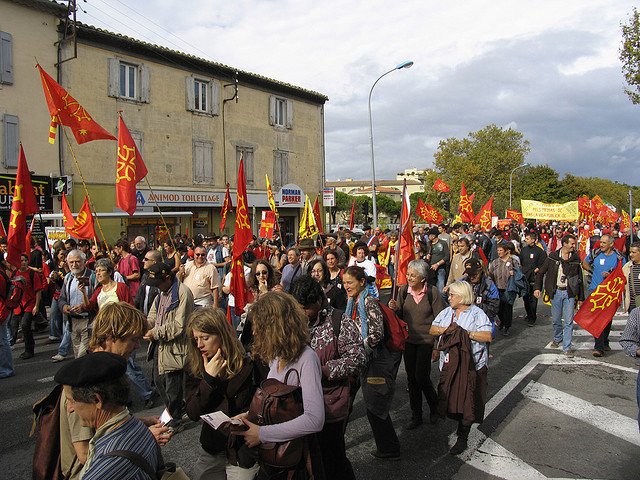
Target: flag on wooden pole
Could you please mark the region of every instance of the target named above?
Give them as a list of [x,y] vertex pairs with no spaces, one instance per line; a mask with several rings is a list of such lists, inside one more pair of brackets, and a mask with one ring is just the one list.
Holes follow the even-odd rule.
[[146,166],[138,149],[122,117],[119,117],[118,138],[118,149],[115,186],[116,186],[116,206],[132,216],[136,209],[136,186],[148,173]]

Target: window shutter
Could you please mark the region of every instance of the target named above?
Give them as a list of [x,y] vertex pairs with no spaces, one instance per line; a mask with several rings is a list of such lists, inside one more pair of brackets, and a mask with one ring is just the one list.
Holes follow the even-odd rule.
[[4,165],[8,168],[15,168],[18,166],[19,144],[19,120],[17,116],[5,114],[3,117],[4,129]]
[[195,95],[194,91],[195,89],[195,85],[194,78],[189,75],[186,79],[186,109],[189,111],[195,111]]
[[288,152],[282,152],[281,157],[281,185],[284,185],[288,183],[288,156],[289,156]]
[[218,82],[212,79],[210,81],[210,111],[212,115],[219,115],[220,95],[220,87]]
[[246,182],[248,186],[253,186],[254,182],[254,151],[251,149],[247,149],[245,152],[245,176]]
[[139,65],[140,85],[140,89],[139,100],[145,103],[149,103],[150,97],[150,87],[149,68],[144,65]]
[[203,183],[204,179],[204,153],[203,142],[195,141],[193,145],[193,179],[194,183]]
[[276,101],[276,97],[274,96],[270,96],[269,99],[269,124],[271,125],[275,125],[275,121]]
[[14,80],[13,69],[12,36],[8,32],[0,32],[0,83],[5,84],[13,84]]
[[286,128],[291,129],[292,129],[293,125],[293,102],[290,100],[286,100]]
[[116,58],[108,58],[108,95],[116,98],[120,96],[119,85],[119,80],[120,76],[119,69],[120,61]]
[[203,182],[209,184],[214,184],[213,169],[213,144],[209,142],[203,142]]

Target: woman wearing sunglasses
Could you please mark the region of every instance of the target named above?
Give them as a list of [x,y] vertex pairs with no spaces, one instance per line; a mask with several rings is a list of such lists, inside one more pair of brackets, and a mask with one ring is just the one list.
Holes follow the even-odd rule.
[[272,266],[268,260],[263,259],[254,262],[251,268],[251,273],[249,274],[248,283],[249,288],[253,295],[255,302],[265,293],[271,291],[282,291],[282,287]]

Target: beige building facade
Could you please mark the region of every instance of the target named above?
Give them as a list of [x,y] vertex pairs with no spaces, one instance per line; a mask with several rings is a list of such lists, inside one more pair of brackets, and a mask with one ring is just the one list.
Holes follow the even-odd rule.
[[[85,25],[77,25],[75,39],[61,43],[60,56],[65,61],[56,67],[56,41],[61,35],[56,16],[49,15],[46,29],[38,23],[38,12],[32,2],[27,6],[4,0],[0,0],[0,32],[3,28],[4,12],[15,10],[14,17],[35,17],[30,21],[8,22],[17,37],[32,35],[35,30],[41,37],[38,59],[43,67],[68,90],[102,127],[117,136],[118,114],[122,116],[139,148],[148,170],[147,180],[138,184],[138,210],[142,212],[162,211],[193,212],[192,216],[166,216],[171,233],[219,233],[220,212],[228,182],[234,205],[239,159],[244,158],[250,211],[257,231],[263,209],[268,209],[265,174],[269,176],[281,215],[283,232],[296,233],[305,193],[313,196],[322,189],[324,174],[324,95],[255,74]],[[30,168],[38,174],[72,175],[74,187],[70,200],[73,211],[78,211],[84,199],[83,177],[97,212],[115,212],[115,178],[117,142],[101,140],[77,145],[70,134],[71,148],[59,133],[55,146],[47,144],[47,136],[50,119],[31,52],[14,51],[14,63],[21,76],[29,76],[29,86],[14,93],[15,108],[0,94],[0,108],[17,112],[29,126],[19,131],[19,139],[26,145],[34,144],[34,156],[27,152]],[[139,218],[101,219],[106,238],[111,241],[123,230],[130,236],[141,234],[150,238],[164,233],[157,218]],[[234,217],[227,219],[226,232],[232,233]],[[19,108],[23,97],[29,101],[22,112]]]

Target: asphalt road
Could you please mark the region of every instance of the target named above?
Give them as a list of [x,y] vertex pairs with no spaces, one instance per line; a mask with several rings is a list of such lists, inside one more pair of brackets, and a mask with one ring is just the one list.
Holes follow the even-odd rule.
[[[402,459],[398,462],[380,461],[368,454],[375,447],[359,393],[346,435],[348,454],[359,479],[453,479],[462,480],[497,479],[593,478],[622,480],[640,478],[640,466],[637,459],[640,444],[635,397],[637,372],[631,360],[617,349],[598,361],[592,358],[588,334],[577,332],[581,349],[575,359],[565,359],[561,352],[550,348],[551,330],[548,307],[540,305],[538,322],[534,328],[527,327],[522,315],[522,303],[517,301],[510,337],[500,337],[492,344],[489,368],[489,399],[485,421],[479,428],[473,427],[470,438],[471,448],[460,457],[449,456],[448,449],[455,439],[455,422],[445,420],[410,431],[405,428],[410,416],[404,368],[400,368],[392,415],[402,446]],[[15,348],[16,376],[0,381],[0,414],[4,420],[0,442],[0,479],[29,479],[34,441],[28,437],[32,422],[31,405],[50,391],[53,386],[53,376],[59,365],[50,361],[57,345],[46,345],[46,334],[37,335],[36,357],[25,361],[16,358],[23,351],[20,343]],[[194,424],[176,435],[162,451],[165,459],[175,462],[189,472],[198,454],[200,425]],[[626,317],[617,317],[611,344],[615,347]],[[160,414],[162,407],[158,408],[139,413]],[[139,358],[138,363],[148,370],[146,362]],[[433,380],[437,383],[437,373],[434,367]]]

